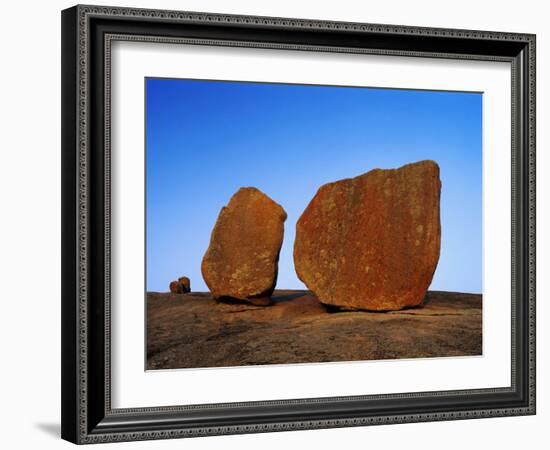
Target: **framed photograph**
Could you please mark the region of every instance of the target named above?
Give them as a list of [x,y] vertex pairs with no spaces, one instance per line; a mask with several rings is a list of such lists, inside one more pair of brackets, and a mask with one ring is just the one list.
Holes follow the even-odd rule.
[[62,437],[77,444],[535,414],[535,35],[524,34],[75,5],[62,15]]

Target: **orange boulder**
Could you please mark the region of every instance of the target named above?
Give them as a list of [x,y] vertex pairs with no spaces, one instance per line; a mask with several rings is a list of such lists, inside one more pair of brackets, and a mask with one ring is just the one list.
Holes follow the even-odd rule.
[[171,293],[178,294],[183,293],[183,288],[181,284],[177,281],[172,281],[171,283],[170,281],[169,288]]
[[297,222],[294,255],[295,268],[298,276],[323,303],[349,309],[384,310],[396,310],[421,304],[432,279],[439,259],[441,234],[440,223],[440,195],[441,185],[438,165],[432,161],[421,161],[395,169],[385,170],[377,169],[353,178],[322,185]]
[[213,296],[218,299],[234,299],[247,301],[260,305],[270,304],[269,299],[276,285],[279,255],[284,235],[284,225],[287,215],[283,208],[258,189],[249,187],[242,188],[232,196],[227,206],[223,207],[212,232],[209,246],[203,258],[201,268],[203,277]]
[[182,287],[182,289],[184,293],[188,293],[191,292],[191,283],[189,278],[185,276],[178,278],[178,282]]

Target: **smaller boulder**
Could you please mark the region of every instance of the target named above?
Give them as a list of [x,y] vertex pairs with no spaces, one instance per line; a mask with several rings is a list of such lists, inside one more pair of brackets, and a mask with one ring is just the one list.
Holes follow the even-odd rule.
[[178,294],[183,293],[183,286],[177,281],[172,281],[169,286],[170,290],[171,293]]
[[282,207],[257,188],[248,187],[239,189],[231,198],[226,206],[222,208],[213,229],[209,245],[203,258],[201,268],[203,277],[214,298],[224,301],[238,300],[260,305],[270,305],[270,298],[276,285],[279,255],[284,236],[284,225],[287,215]]
[[169,286],[170,290],[171,293],[178,294],[190,293],[191,291],[190,279],[189,278],[184,276],[185,277],[181,277],[176,281],[172,281]]
[[188,277],[184,276],[179,278],[178,277],[178,282],[182,285],[184,294],[185,293],[187,293],[191,292],[191,285],[190,280]]

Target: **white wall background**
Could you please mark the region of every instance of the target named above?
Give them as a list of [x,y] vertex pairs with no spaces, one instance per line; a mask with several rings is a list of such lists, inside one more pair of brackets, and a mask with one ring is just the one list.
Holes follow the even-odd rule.
[[[0,91],[1,132],[0,147],[0,281],[0,362],[0,442],[3,448],[67,448],[71,445],[59,439],[60,368],[60,10],[73,5],[71,1],[52,0],[48,2],[29,1],[4,4],[2,9]],[[546,125],[550,119],[550,89],[545,80],[550,79],[550,32],[545,2],[530,0],[520,2],[465,0],[458,2],[390,0],[371,3],[347,0],[328,2],[309,0],[233,0],[229,2],[221,0],[135,0],[103,2],[99,4],[276,16],[537,33],[537,64],[538,170],[538,416],[525,417],[264,434],[119,444],[117,448],[188,448],[192,449],[227,448],[295,448],[308,445],[318,448],[399,448],[446,449],[542,447],[542,439],[547,440],[546,426],[550,421],[550,391],[546,382],[550,357],[546,343],[550,341],[549,308],[546,298],[550,293],[549,268],[549,204],[544,198],[550,187],[550,177],[544,175],[550,168],[547,149],[550,143]]]

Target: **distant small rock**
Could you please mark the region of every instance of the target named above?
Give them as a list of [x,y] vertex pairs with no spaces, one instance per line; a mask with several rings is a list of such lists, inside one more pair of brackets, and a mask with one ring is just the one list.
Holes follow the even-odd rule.
[[169,286],[170,290],[171,293],[178,294],[183,293],[182,285],[177,281],[172,281]]
[[191,291],[191,283],[189,278],[185,276],[178,278],[178,282],[182,285],[184,293],[192,292]]
[[279,255],[283,239],[284,225],[287,215],[283,208],[261,191],[252,187],[239,189],[231,198],[228,204],[221,210],[211,235],[210,244],[203,258],[201,267],[202,275],[214,298],[221,299],[225,298],[242,300],[259,305],[266,305],[270,303],[269,299],[276,285]]
[[376,169],[354,178],[337,181],[322,186],[311,201],[297,222],[294,255],[295,268],[298,276],[322,303],[348,309],[396,310],[422,303],[435,271],[440,253],[440,193],[441,185],[438,165],[432,161],[422,161],[394,169],[386,170]]
[[170,290],[171,293],[180,294],[188,293],[191,292],[191,288],[190,279],[187,277],[181,277],[176,281],[172,281],[169,286]]

